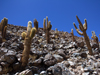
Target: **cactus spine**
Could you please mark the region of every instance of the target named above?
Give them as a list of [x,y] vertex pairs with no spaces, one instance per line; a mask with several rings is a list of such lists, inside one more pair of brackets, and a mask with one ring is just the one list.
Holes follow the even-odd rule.
[[[74,24],[74,26],[78,34],[79,34],[81,35],[84,36],[85,42],[86,42],[87,48],[88,48],[89,52],[90,55],[93,55],[92,49],[89,40],[87,33],[86,33],[86,30],[87,30],[87,22],[85,18],[85,22],[83,26],[80,20],[79,20],[78,16],[76,16],[78,22],[79,22],[79,27],[81,31],[83,31],[81,32],[79,31],[79,29],[78,30],[76,26],[75,23],[73,23]],[[82,32],[84,32],[82,33]]]
[[36,29],[36,33],[38,33],[38,22],[35,18],[34,21],[34,26]]
[[74,36],[73,29],[71,29],[72,41],[75,42],[75,37]]
[[49,31],[51,30],[52,26],[50,20],[48,23],[48,17],[46,15],[46,23],[47,23],[45,27],[45,18],[44,20],[44,24],[43,22],[44,28],[43,28],[45,32],[46,30],[46,37],[47,43],[50,43],[50,32]]
[[21,37],[24,37],[24,49],[22,55],[22,67],[25,67],[27,65],[30,51],[31,41],[33,37],[34,37],[36,32],[36,28],[32,28],[32,22],[30,20],[28,23],[26,35],[24,31],[22,34],[24,35]]

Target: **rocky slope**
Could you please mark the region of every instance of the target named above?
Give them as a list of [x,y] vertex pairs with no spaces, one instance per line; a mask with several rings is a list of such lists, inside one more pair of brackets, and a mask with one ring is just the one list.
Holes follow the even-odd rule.
[[38,29],[39,31],[32,40],[31,48],[29,57],[29,61],[27,65],[25,71],[24,69],[22,70],[20,69],[21,63],[21,58],[22,52],[24,48],[23,43],[24,45],[24,40],[22,39],[21,34],[24,31],[26,31],[26,27],[18,26],[16,26],[8,24],[7,27],[7,29],[6,42],[0,43],[0,74],[17,75],[100,75],[100,51],[96,48],[98,48],[98,45],[91,40],[90,40],[92,48],[94,55],[92,56],[89,55],[88,52],[85,42],[83,37],[79,37],[75,36],[76,42],[72,42],[72,37],[70,33],[66,32],[65,33],[65,37],[64,39],[63,34],[64,32],[59,31],[59,37],[57,38],[55,38],[55,31],[53,30],[50,31],[51,35],[50,36],[50,44],[47,44],[46,42],[45,33],[43,30],[43,28],[40,28]]

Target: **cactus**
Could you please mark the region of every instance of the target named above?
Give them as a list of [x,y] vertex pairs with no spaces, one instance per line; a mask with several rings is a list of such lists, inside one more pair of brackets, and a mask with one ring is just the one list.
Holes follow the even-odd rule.
[[[79,31],[79,29],[77,29],[76,25],[75,25],[75,23],[73,23],[74,24],[74,26],[78,34],[79,34],[81,35],[84,36],[84,37],[87,47],[88,48],[89,52],[90,55],[93,55],[92,49],[89,40],[87,33],[86,33],[86,30],[87,30],[87,20],[85,19],[85,22],[83,26],[81,22],[79,19],[78,16],[76,16],[77,20],[79,22],[79,27],[82,32]],[[82,32],[84,32],[82,33]]]
[[92,38],[94,42],[97,42],[95,43],[99,45],[98,38],[95,34],[94,30],[93,32],[92,30],[92,37],[90,38]]
[[46,32],[46,37],[47,43],[50,43],[50,32],[49,31],[51,30],[52,26],[50,20],[48,23],[48,17],[46,15],[46,20],[47,26],[45,26],[45,18],[44,20],[44,24],[45,28],[44,29]]
[[45,23],[46,25],[46,20],[44,18],[43,27],[44,32],[46,32],[46,27]]
[[2,37],[2,41],[7,41],[5,39],[7,27],[8,20],[9,19],[5,18],[1,21],[0,25],[0,29]]
[[66,33],[67,32],[63,32],[62,35],[65,40],[66,35],[65,37]]
[[34,21],[34,26],[36,29],[36,33],[38,33],[38,22],[35,18]]
[[55,38],[58,38],[59,34],[59,32],[56,27],[55,32]]
[[27,32],[22,32],[21,37],[22,35],[22,39],[25,39],[26,33]]
[[25,67],[27,65],[30,51],[31,41],[33,37],[34,37],[36,32],[36,28],[32,28],[32,22],[30,20],[28,23],[26,35],[24,31],[22,34],[24,36],[22,36],[24,39],[24,49],[22,55],[22,60],[21,58],[22,63],[22,67]]
[[75,37],[74,36],[73,29],[71,29],[72,41],[75,42]]

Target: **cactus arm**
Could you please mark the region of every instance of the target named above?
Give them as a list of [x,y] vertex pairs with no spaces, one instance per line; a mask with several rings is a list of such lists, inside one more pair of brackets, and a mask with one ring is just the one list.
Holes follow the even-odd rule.
[[85,18],[84,22],[85,20],[84,26],[83,24],[84,30],[87,30],[87,20]]
[[44,18],[43,27],[44,33],[46,30],[46,20]]
[[50,31],[52,27],[51,22],[49,20],[47,27],[48,30]]
[[82,24],[80,20],[76,14],[76,16],[77,20],[82,27]]
[[47,24],[46,25],[48,26],[48,17],[46,15],[46,22]]
[[83,33],[79,31],[80,30],[76,28],[78,27],[74,24],[76,23],[73,23],[76,30],[78,34],[83,36]]
[[35,18],[34,21],[34,26],[36,29],[36,34],[38,31],[38,22]]
[[35,35],[36,31],[36,28],[32,28],[30,34],[30,36],[31,40]]
[[83,33],[84,29],[83,25],[79,24],[79,28]]
[[26,33],[27,32],[22,32],[21,35],[23,39],[25,39]]
[[27,28],[27,32],[26,36],[29,36],[30,34],[30,32],[32,28],[32,22],[30,21],[29,20]]

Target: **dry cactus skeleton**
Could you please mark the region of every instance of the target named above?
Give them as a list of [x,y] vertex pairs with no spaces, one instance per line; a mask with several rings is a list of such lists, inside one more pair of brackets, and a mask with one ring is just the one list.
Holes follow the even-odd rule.
[[[76,16],[77,20],[79,22],[79,27],[82,32],[79,31],[79,29],[76,27],[75,23],[73,23],[75,28],[78,34],[84,36],[84,37],[87,47],[88,48],[89,52],[90,55],[93,55],[92,49],[89,41],[89,38],[86,32],[87,29],[87,22],[85,18],[85,22],[83,26],[81,22],[79,19],[78,16]],[[82,33],[82,32],[84,32]]]
[[21,58],[22,63],[22,67],[25,67],[27,65],[30,51],[31,41],[33,37],[34,37],[36,32],[36,28],[32,28],[32,22],[30,21],[29,20],[27,28],[27,32],[26,33],[24,32],[23,31],[22,36],[24,39],[24,49],[22,55],[22,60]]

